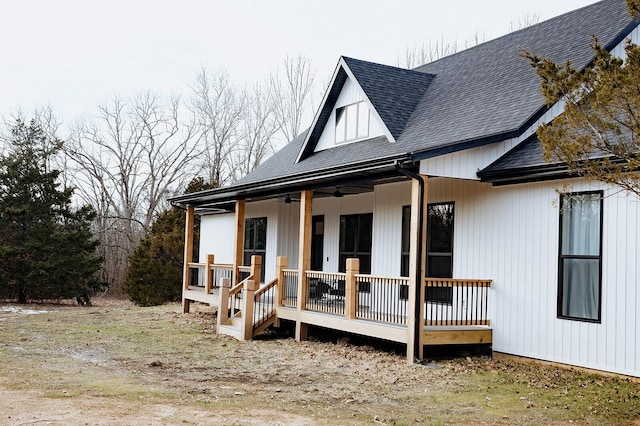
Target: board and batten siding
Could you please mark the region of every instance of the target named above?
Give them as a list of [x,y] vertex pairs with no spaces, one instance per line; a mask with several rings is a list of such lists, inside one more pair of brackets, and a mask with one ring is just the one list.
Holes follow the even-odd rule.
[[[324,271],[338,271],[339,253],[340,217],[342,215],[372,213],[374,204],[374,193],[365,193],[356,195],[348,195],[341,198],[327,197],[313,199],[312,215],[324,215],[323,268]],[[376,233],[374,228],[373,235]]]
[[454,240],[454,278],[493,279],[489,314],[493,330],[493,350],[506,353],[640,377],[640,361],[637,354],[640,349],[640,315],[637,308],[640,304],[638,252],[637,242],[640,238],[640,200],[620,193],[616,189],[606,188],[603,209],[602,320],[599,324],[557,318],[559,226],[559,191],[586,191],[603,189],[602,185],[573,180],[494,187],[488,184],[471,181],[435,178],[429,180],[429,202],[455,201]]
[[293,202],[289,204],[280,201],[279,208],[277,238],[277,246],[275,256],[283,256],[287,257],[287,269],[296,269],[299,267],[298,263],[299,259],[298,252],[300,214],[299,210],[300,202]]
[[372,275],[399,277],[401,272],[402,214],[402,207],[411,204],[411,181],[407,181],[375,186],[374,190],[373,229]]
[[235,232],[235,215],[232,213],[224,213],[226,214],[207,215],[201,216],[200,227],[199,262],[204,263],[208,254],[213,254],[215,263],[224,264],[233,264],[233,256]]
[[[265,269],[265,277],[268,281],[275,276],[276,255],[294,256],[293,261],[297,261],[297,251],[281,250],[278,245],[291,238],[290,233],[293,232],[295,236],[295,242],[297,246],[297,228],[293,230],[288,228],[297,222],[297,208],[284,204],[282,200],[276,199],[264,201],[247,202],[245,209],[245,219],[267,217],[267,234],[266,257],[263,261]],[[200,262],[205,262],[207,254],[214,254],[216,263],[233,263],[234,242],[235,234],[235,213],[230,213],[207,215],[201,217],[201,233],[199,249],[199,256]],[[295,214],[288,217],[286,212],[295,208]],[[278,235],[279,230],[283,230],[283,236]],[[281,226],[284,222],[287,226]]]

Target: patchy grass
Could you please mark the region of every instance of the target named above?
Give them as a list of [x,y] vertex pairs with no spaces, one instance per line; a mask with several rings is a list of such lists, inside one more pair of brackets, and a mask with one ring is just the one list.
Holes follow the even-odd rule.
[[[402,354],[349,343],[336,344],[321,339],[298,343],[287,337],[276,337],[243,343],[214,333],[215,315],[207,308],[196,305],[201,312],[181,316],[178,304],[144,309],[122,303],[116,306],[81,307],[47,306],[48,313],[24,315],[8,312],[0,313],[0,387],[15,399],[25,395],[40,404],[47,404],[48,413],[59,404],[86,402],[88,397],[100,402],[97,415],[109,414],[113,418],[145,418],[150,425],[162,414],[163,423],[215,422],[245,424],[350,424],[375,422],[379,424],[584,424],[640,424],[640,385],[626,380],[585,374],[555,367],[478,358],[466,358],[420,366],[407,365]],[[4,394],[0,412],[14,409],[13,418],[20,413],[19,404],[29,403],[21,400],[13,405]],[[76,424],[98,424],[97,417]]]

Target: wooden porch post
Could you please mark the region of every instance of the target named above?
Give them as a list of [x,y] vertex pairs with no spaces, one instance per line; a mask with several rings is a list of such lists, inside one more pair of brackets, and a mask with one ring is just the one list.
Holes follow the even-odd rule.
[[[420,360],[423,359],[424,297],[424,280],[426,268],[426,252],[427,200],[427,176],[421,176],[424,181],[424,193],[417,179],[412,179],[411,198],[410,247],[409,280],[407,331],[407,362],[411,365],[414,361],[417,346]],[[417,265],[420,265],[421,276],[416,275]],[[422,228],[420,231],[420,218],[422,216]],[[420,202],[421,196],[423,201],[421,207]],[[420,244],[421,250],[418,249]]]
[[243,324],[242,333],[242,340],[251,340],[253,332],[253,323],[254,301],[254,293],[257,288],[256,280],[246,280],[244,286],[242,304],[242,320]]
[[310,270],[311,256],[311,244],[312,216],[313,190],[305,190],[301,191],[300,214],[299,243],[299,261],[297,303],[298,314],[296,324],[296,341],[302,341],[307,340],[307,325],[301,323],[301,314],[302,310],[306,309],[307,290],[305,271]]
[[205,267],[205,294],[209,295],[210,293],[211,295],[212,283],[212,273],[211,268],[214,263],[214,255],[212,254],[208,254],[207,257]]
[[234,255],[232,277],[232,286],[239,283],[239,279],[238,266],[243,264],[244,241],[245,223],[245,200],[236,200],[235,212],[236,232],[234,246]]
[[229,302],[229,296],[230,284],[231,282],[229,278],[221,278],[219,282],[219,299],[218,306],[217,319],[218,331],[221,325],[223,325],[227,322],[228,318]]
[[190,274],[189,263],[193,261],[193,248],[194,234],[195,218],[194,207],[188,206],[186,209],[185,232],[184,257],[183,282],[182,307],[183,313],[189,313],[190,305],[190,301],[185,298],[185,291],[188,290]]
[[278,256],[276,265],[277,277],[277,284],[275,292],[275,307],[277,308],[282,306],[285,294],[284,269],[287,269],[288,258],[283,256]]
[[345,318],[350,320],[356,318],[356,310],[358,298],[358,287],[355,275],[359,273],[360,260],[356,258],[347,258],[346,263],[345,297]]
[[251,258],[251,265],[250,274],[256,282],[257,284],[258,282],[258,288],[261,281],[262,261],[262,256],[252,255]]

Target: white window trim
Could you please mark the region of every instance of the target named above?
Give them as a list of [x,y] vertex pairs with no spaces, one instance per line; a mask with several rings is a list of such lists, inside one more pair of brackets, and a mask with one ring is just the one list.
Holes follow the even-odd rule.
[[[335,131],[334,140],[336,145],[367,139],[371,133],[371,113],[365,101],[361,101],[335,108]],[[348,112],[348,108],[353,105],[357,106],[355,114],[355,123],[352,125],[355,127],[356,135],[354,138],[347,138],[348,123],[351,122],[350,115]],[[359,130],[360,108],[366,108],[367,114],[367,128],[366,135],[362,136],[358,134]],[[338,134],[338,110],[344,110],[345,118],[344,117],[345,122],[343,128],[343,134],[342,139],[339,139]]]

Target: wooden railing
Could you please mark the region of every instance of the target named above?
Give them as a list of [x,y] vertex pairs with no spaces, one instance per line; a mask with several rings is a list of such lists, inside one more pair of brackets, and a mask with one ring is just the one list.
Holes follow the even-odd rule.
[[303,283],[307,288],[306,295],[307,293],[306,308],[308,310],[322,312],[340,315],[345,315],[346,279],[346,273],[335,273],[316,271],[305,271],[305,277]]
[[[231,287],[231,279],[225,276],[220,282],[225,283],[220,286],[218,309],[218,318],[219,324],[224,324],[229,317],[233,318],[238,312],[243,311],[242,298],[242,291],[247,285],[249,281],[253,282],[255,286],[255,280],[259,283],[259,279],[261,272],[261,256],[252,256],[251,261],[251,266],[239,266],[238,271],[248,271],[246,278]],[[253,298],[250,299],[253,303]]]
[[[192,285],[210,290],[218,286],[212,283],[219,283],[219,322],[224,325],[228,319],[242,312],[243,338],[252,338],[254,330],[260,331],[269,325],[268,321],[276,316],[279,306],[319,312],[343,317],[347,320],[365,320],[402,326],[406,326],[408,316],[409,279],[405,277],[385,277],[359,273],[359,259],[348,259],[346,273],[315,271],[306,271],[301,278],[297,270],[286,269],[286,258],[278,257],[276,269],[277,277],[260,288],[261,257],[253,256],[251,266],[239,266],[237,271],[245,276],[241,282],[232,287],[231,280],[233,265],[213,264],[213,256],[207,256],[207,263],[189,263]],[[425,278],[424,283],[425,293],[424,326],[488,326],[488,298],[492,280]],[[306,300],[298,301],[299,285],[307,286],[302,290]]]
[[188,262],[189,273],[189,277],[187,287],[195,287],[204,289],[205,285],[205,276],[206,264],[204,263]]
[[356,274],[355,276],[357,284],[358,295],[356,298],[356,318],[397,324],[406,325],[407,321],[408,278],[403,277],[399,278],[374,276],[370,275]]
[[277,293],[278,278],[274,278],[274,279],[256,291],[253,296],[254,303],[253,316],[253,327],[256,328],[260,326],[276,314],[275,308]]
[[233,271],[233,264],[211,264],[209,268],[211,275],[211,290],[218,290],[221,280],[224,278],[232,279]]
[[[248,279],[252,274],[251,266],[243,265],[239,265],[238,268],[238,282],[241,282]],[[260,275],[258,275],[257,278],[258,282],[260,279]]]
[[229,312],[229,317],[233,317],[242,310],[241,304],[242,298],[242,291],[244,287],[247,280],[243,280],[243,281],[230,288],[228,294],[228,299],[227,308]]
[[425,326],[440,326],[491,325],[488,316],[488,296],[492,280],[455,279],[437,278],[426,278],[425,283]]
[[205,263],[200,263],[192,262],[188,263],[189,273],[189,279],[187,288],[192,287],[203,291],[207,294],[212,294],[218,289],[220,280],[223,278],[231,278],[233,271],[233,265],[229,264],[214,264],[214,255],[208,255]]
[[298,271],[290,269],[283,269],[283,278],[280,287],[281,301],[281,305],[286,307],[297,308],[297,294],[299,282]]

